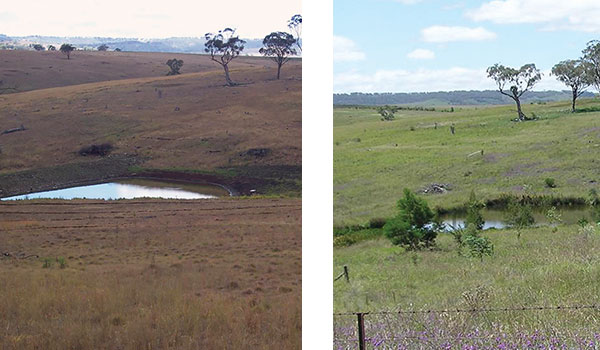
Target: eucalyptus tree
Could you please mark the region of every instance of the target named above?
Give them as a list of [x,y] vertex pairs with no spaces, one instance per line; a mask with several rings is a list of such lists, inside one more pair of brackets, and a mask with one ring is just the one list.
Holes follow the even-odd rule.
[[226,28],[215,34],[211,33],[205,33],[205,50],[210,56],[213,61],[221,65],[224,69],[227,85],[232,86],[237,85],[231,79],[230,77],[228,64],[234,59],[239,56],[244,49],[245,41],[239,38],[235,33],[235,29]]
[[302,25],[302,15],[298,14],[294,14],[288,22],[288,28],[295,34],[296,44],[300,51],[302,51],[301,43]]
[[518,121],[532,120],[530,119],[522,111],[520,99],[522,95],[533,88],[541,79],[542,74],[538,68],[532,63],[530,64],[526,64],[518,69],[508,67],[498,64],[493,65],[487,69],[488,78],[494,79],[498,87],[499,92],[504,95],[509,97],[514,100],[517,106],[518,117]]
[[591,74],[589,74],[588,66],[581,60],[564,60],[555,65],[552,69],[552,74],[560,81],[571,88],[572,92],[572,112],[575,112],[576,108],[576,99],[584,93],[586,88],[593,84],[592,83]]
[[70,59],[70,56],[71,52],[75,50],[75,47],[69,44],[62,44],[59,50],[64,54],[67,55],[67,58]]
[[171,59],[170,59],[165,63],[169,66],[170,70],[167,74],[168,76],[171,75],[178,75],[180,74],[180,70],[183,65],[183,60],[179,60],[175,58]]
[[296,43],[296,39],[291,34],[283,32],[272,32],[263,38],[263,47],[258,51],[263,55],[269,57],[277,63],[277,79],[279,79],[282,65],[289,61],[291,55],[296,55],[296,50],[292,47]]
[[600,41],[596,40],[588,41],[586,48],[582,51],[583,55],[582,60],[585,65],[586,65],[588,76],[592,85],[600,92]]

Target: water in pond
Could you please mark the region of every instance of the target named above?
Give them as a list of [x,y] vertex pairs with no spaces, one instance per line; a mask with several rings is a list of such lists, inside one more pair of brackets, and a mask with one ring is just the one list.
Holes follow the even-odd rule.
[[[574,224],[578,223],[580,219],[584,218],[590,222],[592,222],[592,216],[589,207],[566,207],[556,209],[561,216],[561,222],[564,224]],[[492,229],[490,228],[501,229],[507,227],[506,216],[505,211],[501,210],[493,210],[483,209],[481,212],[485,222],[484,225],[484,229]],[[464,227],[466,214],[462,213],[456,214],[441,215],[442,222],[446,225],[447,230],[451,231],[453,226],[454,228]],[[550,221],[546,216],[547,210],[534,209],[533,215],[535,219],[535,225],[551,225]]]
[[4,198],[2,200],[32,199],[39,198],[73,199],[76,198],[99,199],[127,199],[147,197],[152,198],[185,199],[201,199],[214,198],[224,196],[229,196],[229,192],[220,186],[212,185],[201,185],[186,183],[169,182],[141,179],[127,179],[106,183],[41,192]]

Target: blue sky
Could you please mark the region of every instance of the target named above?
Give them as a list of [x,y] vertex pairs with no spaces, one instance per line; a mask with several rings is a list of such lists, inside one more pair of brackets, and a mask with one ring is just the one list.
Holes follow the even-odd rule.
[[399,0],[334,0],[334,92],[400,92],[487,89],[495,88],[493,81],[486,78],[485,68],[496,63],[517,67],[527,63],[533,63],[544,72],[544,77],[534,90],[568,89],[548,74],[552,66],[563,59],[577,59],[588,41],[600,38],[600,0],[505,0],[483,1]]

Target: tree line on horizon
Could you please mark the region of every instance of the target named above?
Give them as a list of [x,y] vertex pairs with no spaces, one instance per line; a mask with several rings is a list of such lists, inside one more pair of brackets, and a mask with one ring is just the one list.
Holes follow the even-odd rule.
[[[333,104],[337,106],[362,106],[395,105],[405,104],[425,106],[466,105],[478,105],[505,104],[514,102],[509,97],[499,94],[497,90],[464,90],[462,91],[417,92],[407,93],[364,93],[360,92],[344,93],[335,93],[333,96]],[[564,91],[530,91],[521,98],[523,103],[543,103],[567,99],[572,93]],[[587,97],[593,97],[592,92],[586,91],[580,96]]]
[[[297,50],[302,51],[301,35],[302,29],[302,16],[299,14],[295,14],[287,21],[287,25],[291,33],[277,31],[266,35],[263,40],[263,47],[258,50],[260,54],[273,60],[277,65],[277,73],[276,78],[280,80],[281,70],[282,66],[289,61],[290,57],[298,54]],[[238,85],[230,78],[229,63],[240,55],[244,49],[246,41],[241,39],[236,34],[236,30],[228,27],[215,33],[206,33],[204,37],[206,41],[204,45],[204,51],[210,56],[211,60],[221,65],[224,70],[226,81],[228,86]],[[180,74],[180,70],[183,65],[183,60],[174,58],[165,62],[170,69],[167,75],[175,75]],[[75,46],[68,43],[63,43],[59,49],[69,59],[72,52],[76,50]],[[37,51],[42,51],[47,50],[42,44],[32,44],[31,47]],[[107,44],[102,44],[97,47],[97,51],[106,51],[110,48]],[[49,45],[47,49],[51,52],[57,50],[53,45]],[[113,51],[121,51],[118,47]]]

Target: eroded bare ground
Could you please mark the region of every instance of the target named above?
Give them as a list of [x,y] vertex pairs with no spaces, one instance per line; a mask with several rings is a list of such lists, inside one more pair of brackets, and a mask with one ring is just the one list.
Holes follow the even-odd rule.
[[223,199],[192,201],[147,200],[99,201],[68,201],[46,200],[0,203],[0,314],[0,348],[42,348],[46,349],[85,348],[138,349],[179,348],[300,348],[301,270],[301,199]]

